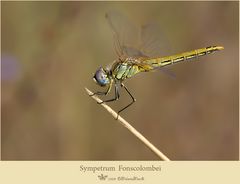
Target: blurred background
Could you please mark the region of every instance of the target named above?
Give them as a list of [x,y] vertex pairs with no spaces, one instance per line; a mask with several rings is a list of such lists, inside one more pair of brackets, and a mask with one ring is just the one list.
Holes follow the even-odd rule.
[[[1,154],[2,160],[158,160],[156,156],[136,138],[124,128],[108,113],[86,94],[84,86],[93,91],[103,90],[92,81],[93,74],[99,66],[105,66],[112,62],[116,57],[113,45],[113,36],[109,25],[105,18],[105,12],[115,10],[127,16],[133,22],[138,25],[153,21],[157,22],[171,46],[170,50],[162,55],[179,53],[212,45],[224,45],[224,50],[201,58],[196,62],[187,62],[168,67],[176,75],[174,79],[162,72],[153,72],[140,74],[125,82],[138,101],[122,113],[123,117],[172,160],[238,160],[239,150],[239,127],[238,123],[239,101],[238,93],[239,29],[239,7],[238,2],[1,2],[1,99]],[[120,101],[109,104],[114,110],[119,110],[131,100],[122,90]]]

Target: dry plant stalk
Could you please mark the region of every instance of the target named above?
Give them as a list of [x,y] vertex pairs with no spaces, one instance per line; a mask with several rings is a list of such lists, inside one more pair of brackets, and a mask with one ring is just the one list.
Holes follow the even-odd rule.
[[[119,122],[126,128],[134,135],[139,139],[154,153],[163,160],[166,161],[170,161],[170,159],[160,151],[150,142],[141,134],[132,126],[125,120],[120,116],[118,116],[118,122]],[[117,114],[114,110],[104,103],[101,103],[103,104],[99,104],[103,107],[115,118],[117,118]],[[88,95],[92,95],[94,96],[90,96],[99,103],[103,101],[98,97],[99,96],[93,95],[91,91],[86,88],[84,89],[87,91]]]

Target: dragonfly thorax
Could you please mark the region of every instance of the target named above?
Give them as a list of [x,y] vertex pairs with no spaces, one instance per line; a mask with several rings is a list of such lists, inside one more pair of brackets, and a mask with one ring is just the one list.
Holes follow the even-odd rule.
[[97,84],[101,86],[105,86],[109,84],[111,79],[110,78],[108,73],[109,73],[108,71],[103,69],[101,66],[95,73],[95,74],[93,78],[93,79]]

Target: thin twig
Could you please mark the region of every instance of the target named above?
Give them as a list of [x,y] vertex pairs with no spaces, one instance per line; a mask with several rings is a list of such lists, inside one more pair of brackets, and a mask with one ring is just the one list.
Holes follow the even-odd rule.
[[[125,120],[120,116],[118,116],[118,121],[134,135],[139,139],[152,151],[159,157],[163,160],[165,161],[169,161],[171,160],[160,151],[151,143],[141,134],[132,126]],[[113,117],[117,118],[117,114],[114,110],[104,103],[102,103],[101,106],[105,108]],[[91,92],[91,91],[86,88],[85,89],[90,96],[93,95],[92,98],[98,102],[102,102],[102,100]]]

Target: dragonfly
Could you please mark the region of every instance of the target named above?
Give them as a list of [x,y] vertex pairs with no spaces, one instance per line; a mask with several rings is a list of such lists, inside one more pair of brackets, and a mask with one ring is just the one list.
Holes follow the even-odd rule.
[[[117,54],[117,59],[113,61],[113,63],[106,67],[99,67],[94,74],[93,79],[98,85],[102,87],[106,87],[106,91],[98,91],[90,95],[108,95],[114,85],[115,91],[115,97],[107,100],[104,100],[98,104],[109,102],[117,101],[120,97],[120,88],[124,88],[127,93],[131,98],[131,102],[127,105],[118,111],[116,120],[120,113],[125,110],[133,104],[136,100],[129,90],[123,82],[139,73],[153,71],[159,69],[178,63],[195,59],[199,57],[207,55],[224,49],[224,46],[210,46],[206,47],[185,52],[178,54],[161,57],[158,55],[150,54],[149,50],[160,49],[160,45],[161,40],[157,32],[153,33],[152,25],[145,25],[140,28],[140,34],[137,34],[136,27],[132,26],[133,24],[125,17],[121,14],[117,12],[110,12],[105,15],[108,22],[113,33],[115,50]],[[140,35],[140,49],[131,45],[133,38]]]

